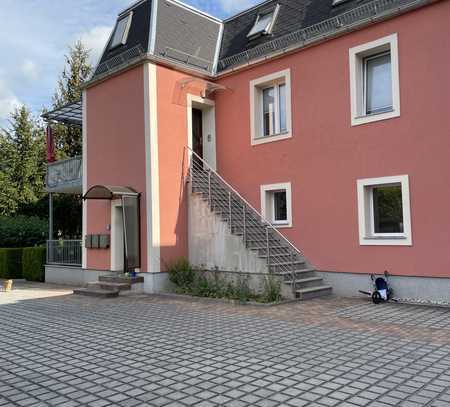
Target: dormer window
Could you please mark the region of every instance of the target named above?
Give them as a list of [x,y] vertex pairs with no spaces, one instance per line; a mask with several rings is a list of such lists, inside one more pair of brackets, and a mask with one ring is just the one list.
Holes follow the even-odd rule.
[[247,37],[251,39],[262,35],[266,35],[271,33],[275,23],[279,10],[280,6],[278,4],[275,9],[269,12],[265,13],[258,14],[254,25],[248,34]]
[[110,48],[114,48],[118,46],[126,44],[130,28],[133,14],[131,11],[130,13],[123,17],[119,19],[116,25],[112,38]]

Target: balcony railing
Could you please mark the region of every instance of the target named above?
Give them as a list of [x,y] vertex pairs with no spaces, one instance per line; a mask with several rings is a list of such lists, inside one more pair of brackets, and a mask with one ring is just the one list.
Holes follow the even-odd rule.
[[82,240],[51,240],[47,242],[47,264],[59,265],[74,266],[82,266]]
[[49,192],[77,192],[81,193],[82,181],[82,159],[80,156],[63,160],[48,164],[46,182],[47,188]]

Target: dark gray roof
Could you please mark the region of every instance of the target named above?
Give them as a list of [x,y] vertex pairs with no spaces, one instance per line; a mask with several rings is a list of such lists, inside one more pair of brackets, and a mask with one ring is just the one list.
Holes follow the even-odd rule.
[[165,0],[159,0],[157,15],[157,26],[155,50],[155,55],[169,58],[182,63],[211,72],[213,67],[221,25],[220,21],[208,17],[176,3]]
[[[223,22],[182,3],[178,0],[142,0],[132,6],[133,17],[127,43],[111,50],[108,44],[93,78],[131,63],[147,53],[213,75],[217,72],[223,71],[279,51],[283,51],[337,35],[364,25],[397,13],[407,11],[425,4],[431,0],[344,0],[333,7],[333,0],[268,0]],[[273,10],[279,4],[279,12],[271,33],[251,40],[247,36],[259,15]],[[152,9],[157,5],[156,20],[156,27],[152,27]],[[155,30],[154,42],[149,40],[152,30]]]
[[[108,43],[97,67],[94,77],[107,72],[109,70],[124,64],[148,51],[152,3],[152,0],[143,0],[135,5],[132,9],[133,15],[131,24],[126,44],[110,49],[111,37]],[[119,19],[126,13],[121,13],[118,18]]]

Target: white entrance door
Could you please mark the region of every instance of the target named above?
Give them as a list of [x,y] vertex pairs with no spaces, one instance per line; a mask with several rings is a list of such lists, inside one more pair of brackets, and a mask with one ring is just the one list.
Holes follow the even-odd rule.
[[112,201],[111,204],[111,271],[124,271],[124,242],[123,219],[123,210],[121,200],[116,201]]

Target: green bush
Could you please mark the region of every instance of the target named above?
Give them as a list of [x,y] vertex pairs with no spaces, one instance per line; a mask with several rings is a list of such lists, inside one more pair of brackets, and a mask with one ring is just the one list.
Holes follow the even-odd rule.
[[8,248],[4,249],[0,249],[0,278],[5,279],[19,279],[23,278],[22,269],[22,255],[23,249],[13,248]]
[[172,283],[178,287],[184,289],[188,289],[193,285],[196,275],[196,274],[187,260],[182,258],[171,264],[168,268],[169,278]]
[[23,274],[23,278],[29,281],[45,282],[45,274],[46,252],[46,247],[34,247],[32,248],[24,248],[22,258]]
[[46,237],[48,233],[48,224],[47,220],[36,217],[24,216],[19,216],[15,217],[0,217],[0,247],[5,248],[33,247],[45,243]]
[[268,275],[264,280],[263,298],[264,302],[270,303],[274,302],[278,302],[282,300],[281,291],[281,282],[271,275]]

